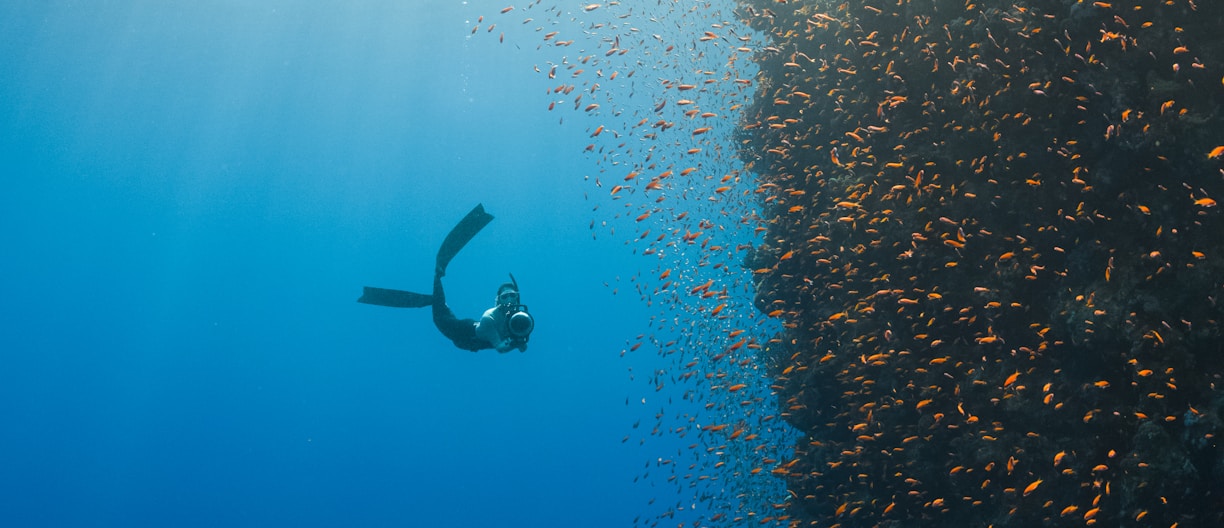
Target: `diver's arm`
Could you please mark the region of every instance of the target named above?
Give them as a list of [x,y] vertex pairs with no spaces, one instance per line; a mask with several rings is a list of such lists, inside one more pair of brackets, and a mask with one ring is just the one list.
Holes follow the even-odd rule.
[[476,331],[477,336],[491,343],[491,347],[502,353],[506,353],[517,348],[521,350],[526,350],[518,346],[515,341],[502,334],[506,326],[506,322],[504,318],[504,313],[501,308],[496,306],[485,311],[477,325]]
[[498,312],[495,307],[485,311],[476,326],[475,332],[478,337],[490,343],[491,347],[500,349],[503,340],[498,329],[500,322],[497,317]]

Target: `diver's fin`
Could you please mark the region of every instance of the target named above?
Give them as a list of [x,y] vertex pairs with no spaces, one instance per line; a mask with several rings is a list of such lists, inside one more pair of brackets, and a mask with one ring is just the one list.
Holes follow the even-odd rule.
[[449,263],[462,248],[495,217],[485,212],[482,205],[478,204],[475,208],[468,213],[451,231],[444,240],[437,254],[437,271],[444,273]]
[[433,304],[433,295],[389,289],[370,287],[366,286],[361,297],[357,301],[361,303],[390,307],[409,308],[425,307]]

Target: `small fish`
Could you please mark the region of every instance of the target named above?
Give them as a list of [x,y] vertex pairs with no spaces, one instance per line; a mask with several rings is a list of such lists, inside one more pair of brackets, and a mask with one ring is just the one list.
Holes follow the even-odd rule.
[[1017,371],[1007,377],[1003,383],[1003,387],[1007,387],[1013,384],[1017,380],[1020,373]]

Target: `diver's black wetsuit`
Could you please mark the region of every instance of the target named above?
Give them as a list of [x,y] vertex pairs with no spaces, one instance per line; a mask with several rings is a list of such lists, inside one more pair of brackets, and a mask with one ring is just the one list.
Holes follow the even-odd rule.
[[432,297],[432,311],[434,323],[444,336],[452,340],[458,348],[475,352],[482,349],[493,348],[492,344],[476,336],[476,320],[468,318],[462,319],[457,318],[451,309],[446,305],[444,292],[440,274],[435,274]]

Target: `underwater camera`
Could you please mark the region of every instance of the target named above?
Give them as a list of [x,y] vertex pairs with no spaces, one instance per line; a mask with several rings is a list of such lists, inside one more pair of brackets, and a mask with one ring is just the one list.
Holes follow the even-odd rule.
[[506,307],[506,322],[508,334],[512,336],[517,340],[525,341],[534,329],[534,320],[528,311],[527,305],[521,304],[517,304]]

